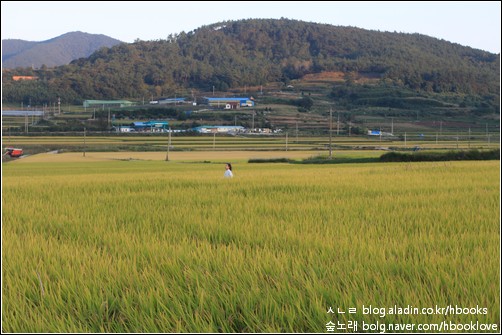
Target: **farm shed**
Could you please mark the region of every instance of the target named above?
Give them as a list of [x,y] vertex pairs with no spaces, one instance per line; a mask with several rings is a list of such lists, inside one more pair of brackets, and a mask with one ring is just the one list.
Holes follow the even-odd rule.
[[236,108],[245,107],[253,107],[255,104],[252,97],[249,98],[241,97],[225,98],[227,97],[219,98],[210,98],[206,97],[205,99],[208,105],[211,106],[216,107],[227,108],[228,104],[232,109]]
[[130,101],[126,100],[85,100],[83,103],[83,107],[87,108],[92,107],[104,108],[107,107],[125,107],[133,105],[134,103]]

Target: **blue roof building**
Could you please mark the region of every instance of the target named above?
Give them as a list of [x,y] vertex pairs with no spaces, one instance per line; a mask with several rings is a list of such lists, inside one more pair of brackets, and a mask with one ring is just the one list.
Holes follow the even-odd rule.
[[229,98],[225,97],[221,98],[212,98],[206,97],[205,99],[210,106],[228,108],[227,105],[229,105],[231,109],[232,108],[249,107],[254,107],[255,105],[254,100],[252,97],[248,98],[244,97],[233,97]]
[[135,130],[140,131],[161,132],[167,131],[169,123],[166,121],[162,121],[150,120],[152,121],[140,122],[135,122],[131,125],[133,126]]

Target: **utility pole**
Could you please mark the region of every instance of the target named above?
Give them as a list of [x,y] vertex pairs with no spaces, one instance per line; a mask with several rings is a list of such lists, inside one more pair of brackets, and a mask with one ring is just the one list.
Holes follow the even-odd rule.
[[340,121],[339,112],[337,112],[337,136],[339,135],[340,125]]
[[86,127],[84,127],[84,134],[83,139],[84,143],[83,150],[83,157],[87,156],[86,155]]
[[329,158],[332,159],[332,110],[330,107],[330,111],[329,130]]
[[215,146],[216,132],[214,132],[213,135],[213,150],[215,150]]
[[288,134],[286,131],[286,144],[285,142],[286,145],[285,150],[288,151]]
[[169,127],[168,132],[168,143],[166,155],[165,161],[169,161],[169,155],[171,143],[171,127]]
[[58,115],[62,114],[61,113],[60,104],[61,106],[60,97],[58,97],[58,98]]
[[391,118],[391,134],[395,133],[394,132],[394,129],[393,118]]

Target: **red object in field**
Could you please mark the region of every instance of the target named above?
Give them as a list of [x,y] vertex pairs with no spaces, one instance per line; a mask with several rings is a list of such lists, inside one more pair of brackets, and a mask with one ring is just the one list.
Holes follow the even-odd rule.
[[6,152],[4,155],[6,154],[13,158],[19,157],[23,155],[23,150],[18,148],[5,148]]

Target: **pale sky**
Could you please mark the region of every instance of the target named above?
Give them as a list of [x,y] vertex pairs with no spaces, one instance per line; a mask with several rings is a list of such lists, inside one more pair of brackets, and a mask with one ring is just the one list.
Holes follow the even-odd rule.
[[47,1],[1,1],[1,29],[2,39],[21,39],[31,41],[44,41],[72,31],[80,31],[93,34],[103,34],[130,43],[137,39],[146,40],[165,39],[169,34],[191,31],[202,26],[227,20],[235,20],[251,18],[284,18],[343,26],[350,26],[373,30],[423,34],[474,48],[500,54],[501,28],[501,1],[407,2],[332,2],[300,1],[296,2],[252,1],[233,2],[165,1],[127,1],[121,2],[95,1],[69,1],[65,2]]

